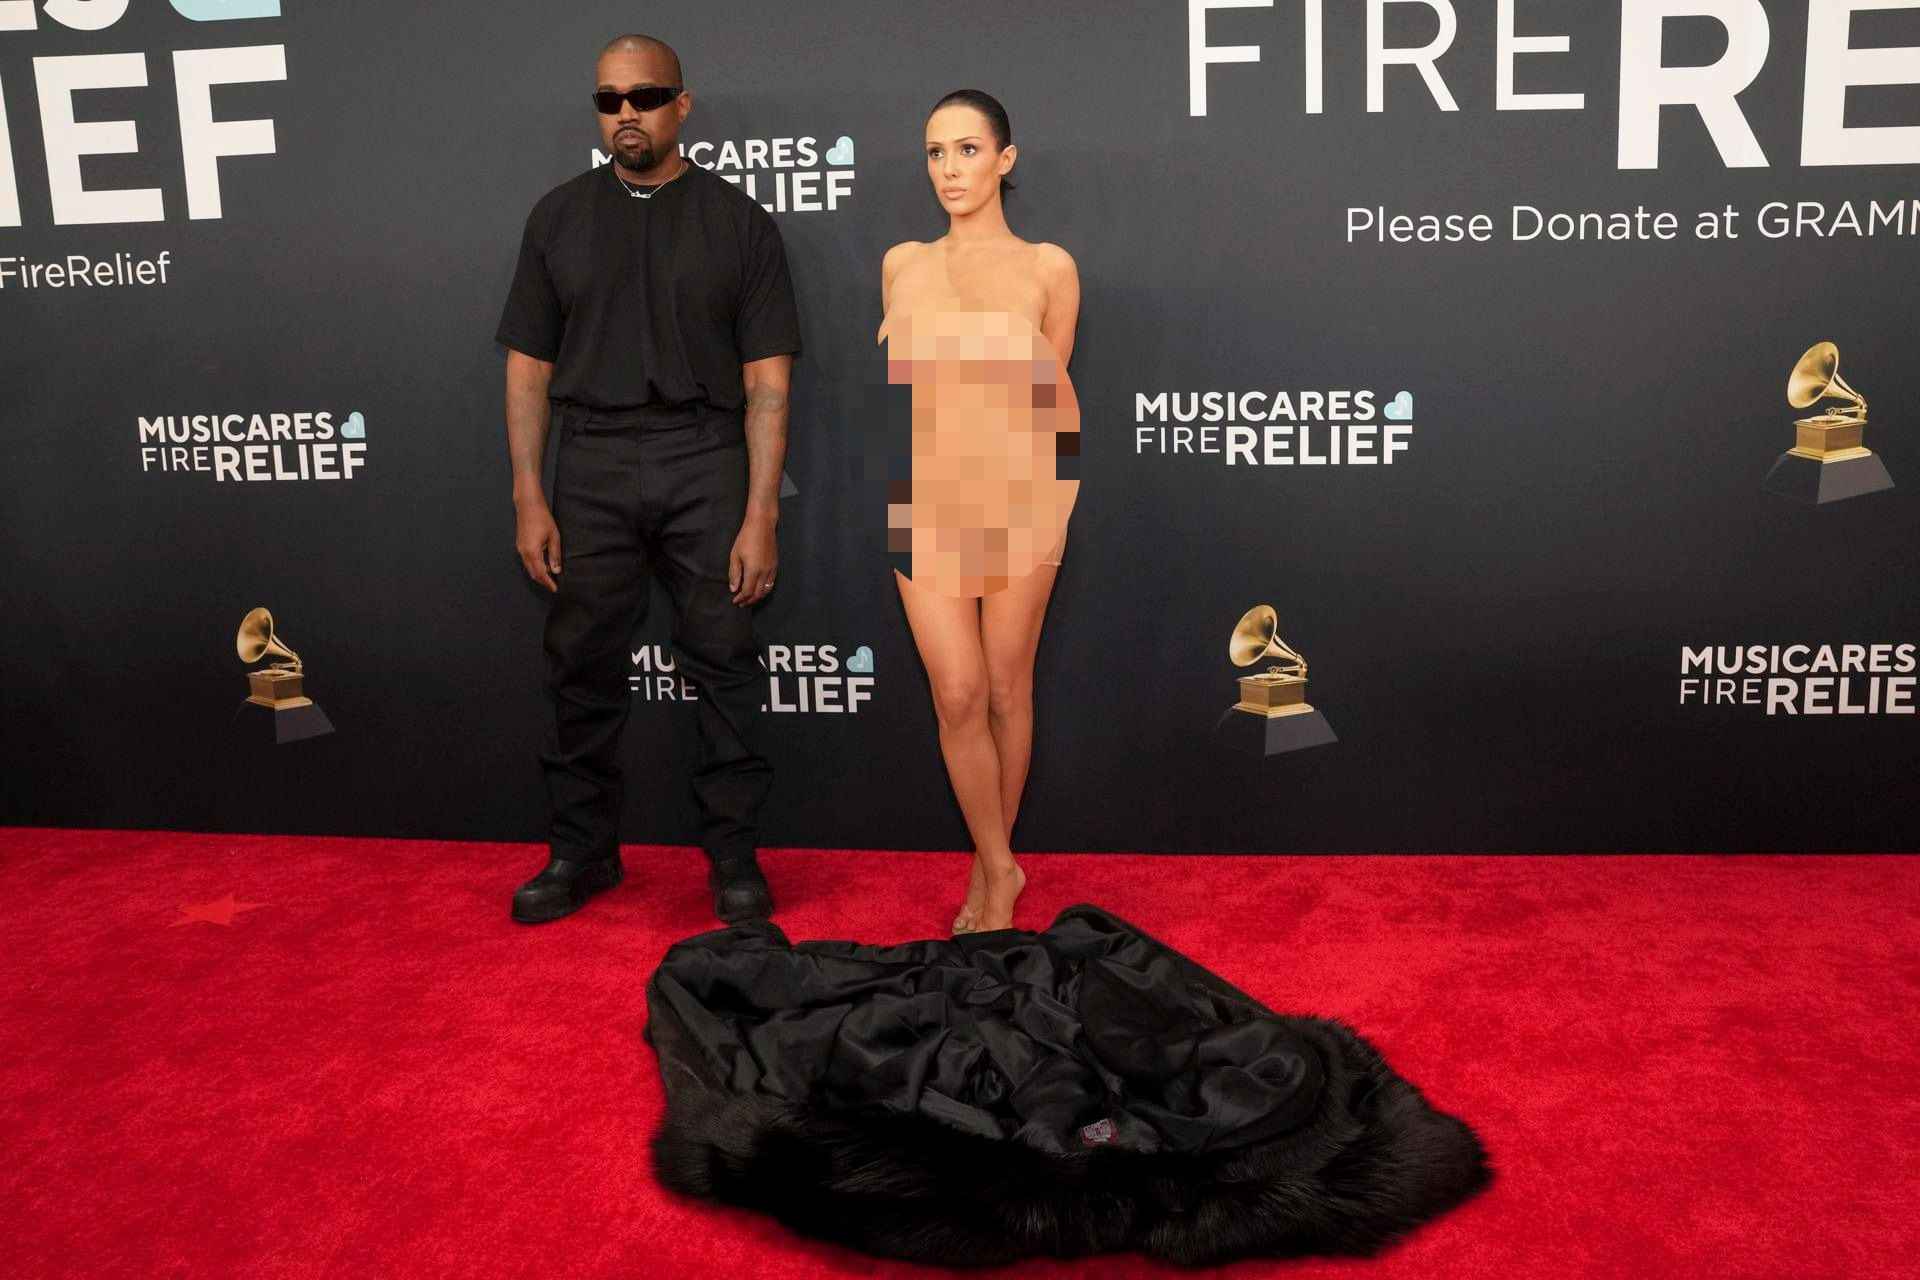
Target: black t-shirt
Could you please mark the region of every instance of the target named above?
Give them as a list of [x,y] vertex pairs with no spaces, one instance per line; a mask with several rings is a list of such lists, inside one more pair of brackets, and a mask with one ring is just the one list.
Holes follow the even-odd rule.
[[554,365],[549,398],[591,408],[618,409],[703,401],[717,409],[737,409],[745,405],[741,363],[800,351],[798,317],[780,234],[770,214],[748,195],[691,161],[684,172],[647,199],[632,198],[609,163],[561,184],[537,202],[527,220],[515,274],[495,340],[508,347]]

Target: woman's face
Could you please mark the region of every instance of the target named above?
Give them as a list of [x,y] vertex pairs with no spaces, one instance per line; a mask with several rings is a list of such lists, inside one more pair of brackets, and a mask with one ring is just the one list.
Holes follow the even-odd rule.
[[936,111],[927,122],[925,143],[929,178],[937,197],[949,214],[962,215],[976,211],[999,194],[999,178],[1012,169],[1017,151],[1013,145],[998,149],[990,124],[982,113],[970,106],[952,105]]

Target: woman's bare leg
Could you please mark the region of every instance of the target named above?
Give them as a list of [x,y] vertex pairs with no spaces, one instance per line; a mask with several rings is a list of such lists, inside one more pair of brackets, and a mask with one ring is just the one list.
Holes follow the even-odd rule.
[[[988,721],[1000,762],[1002,812],[1010,842],[1026,780],[1031,753],[1032,723],[1032,673],[1040,631],[1058,567],[1043,564],[1032,575],[1011,587],[983,598],[981,632],[988,673]],[[976,853],[971,869],[967,899],[955,922],[956,933],[975,927],[986,902],[986,871]]]
[[979,602],[943,596],[916,586],[895,573],[911,631],[929,677],[943,755],[951,784],[974,843],[976,860],[982,868],[987,897],[978,927],[1003,928],[1010,925],[1012,904],[1023,878],[1012,860],[1001,804],[1001,767],[988,720],[988,674],[982,645]]
[[[1032,677],[1040,631],[1058,567],[1043,564],[1025,579],[982,599],[981,636],[988,677],[988,723],[999,761],[1001,810],[1009,846],[1030,764],[1032,735]],[[978,928],[1011,927],[1012,901],[989,903],[987,867],[977,854],[970,877],[968,897],[960,918]],[[1002,892],[1017,897],[1026,880],[1023,874],[1010,883],[1002,880]]]
[[1042,624],[1057,572],[1057,566],[1041,565],[1032,574],[1007,588],[986,597],[982,603],[981,637],[988,678],[988,721],[1000,761],[1002,810],[1010,840],[1030,765],[1033,723],[1033,673]]

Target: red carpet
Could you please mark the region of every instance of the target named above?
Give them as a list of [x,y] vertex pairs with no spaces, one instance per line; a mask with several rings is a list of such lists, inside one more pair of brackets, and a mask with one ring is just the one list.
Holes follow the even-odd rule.
[[[317,1276],[762,1277],[935,1275],[806,1242],[755,1216],[672,1200],[652,1185],[643,1155],[661,1097],[644,1030],[644,981],[671,940],[712,927],[696,852],[630,847],[628,883],[572,919],[533,929],[508,922],[509,891],[544,860],[533,846],[28,830],[0,833],[12,908],[1,925],[3,1267],[8,1276]],[[1920,1267],[1920,1049],[1920,858],[1193,858],[1033,855],[1020,923],[1041,928],[1061,906],[1091,900],[1143,927],[1278,1009],[1334,1015],[1355,1025],[1437,1104],[1475,1125],[1500,1170],[1493,1190],[1374,1261],[1240,1265],[1229,1274],[1310,1277],[1898,1277]],[[966,866],[959,856],[792,850],[765,855],[790,936],[892,941],[930,934],[948,921]],[[1178,1274],[1121,1257],[1017,1268],[1032,1276]]]

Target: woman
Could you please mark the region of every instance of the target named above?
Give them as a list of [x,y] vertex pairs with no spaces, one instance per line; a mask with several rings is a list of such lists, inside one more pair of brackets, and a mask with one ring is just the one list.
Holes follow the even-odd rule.
[[1009,928],[1025,877],[1010,853],[1010,836],[1028,771],[1032,731],[1032,676],[1039,635],[1077,487],[1078,410],[1065,369],[1072,350],[1079,303],[1077,268],[1064,249],[1020,240],[1006,225],[1001,199],[1017,157],[1005,108],[984,92],[964,89],[942,98],[927,121],[925,151],[930,182],[950,221],[944,238],[893,246],[882,261],[883,340],[888,344],[889,380],[914,386],[912,494],[889,492],[889,547],[910,628],[929,675],[944,760],[975,848],[964,904],[952,924],[955,934]]

